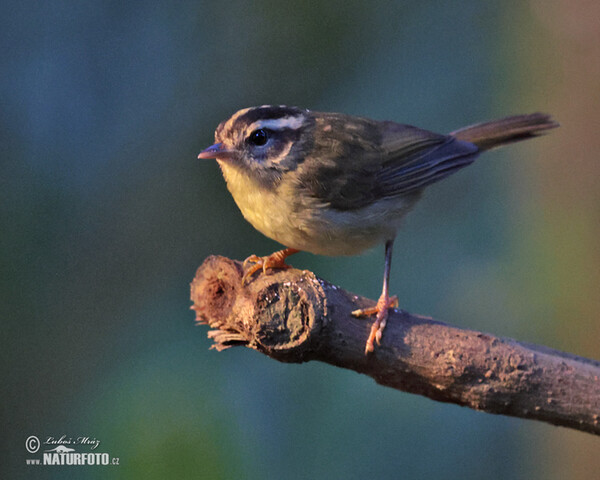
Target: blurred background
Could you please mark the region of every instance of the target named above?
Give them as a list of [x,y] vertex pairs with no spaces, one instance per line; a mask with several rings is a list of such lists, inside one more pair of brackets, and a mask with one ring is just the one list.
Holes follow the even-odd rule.
[[[215,126],[240,108],[269,102],[399,121],[442,132],[505,115],[541,111],[553,113],[563,126],[547,137],[486,154],[476,164],[430,189],[408,219],[396,242],[391,284],[403,308],[466,327],[548,346],[587,357],[600,358],[600,88],[600,3],[591,1],[417,2],[304,1],[19,2],[4,0],[0,8],[0,134],[1,138],[0,215],[2,402],[2,478],[305,478],[590,479],[600,471],[600,440],[594,436],[535,422],[485,414],[380,387],[370,378],[322,364],[284,365],[242,347],[217,354],[189,309],[189,284],[198,266],[212,253],[242,259],[253,253],[264,255],[280,247],[246,224],[229,194],[215,162],[196,160],[197,152],[211,144]],[[327,258],[301,253],[291,261],[351,291],[377,298],[382,285],[383,247],[354,258]],[[120,466],[51,467],[26,465],[25,440],[29,437],[89,436],[102,442],[96,451],[120,458]]]

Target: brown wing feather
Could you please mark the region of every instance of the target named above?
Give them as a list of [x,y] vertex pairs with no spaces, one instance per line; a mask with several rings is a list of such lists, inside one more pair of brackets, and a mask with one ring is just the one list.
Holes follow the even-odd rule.
[[[478,150],[473,144],[459,141],[452,137],[437,134],[411,126],[388,122],[380,122],[353,117],[351,121],[345,116],[330,114],[323,118],[324,114],[320,114],[323,121],[316,121],[314,151],[306,160],[298,179],[299,187],[307,190],[313,198],[338,210],[353,210],[363,208],[383,198],[398,196],[413,192],[445,177],[472,162]],[[330,124],[332,129],[323,129]]]

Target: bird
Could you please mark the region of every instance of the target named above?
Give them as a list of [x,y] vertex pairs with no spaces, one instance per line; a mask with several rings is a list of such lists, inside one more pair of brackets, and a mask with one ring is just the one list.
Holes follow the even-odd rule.
[[338,113],[320,112],[286,105],[263,105],[239,110],[216,127],[214,144],[200,152],[198,159],[216,159],[231,194],[245,219],[264,235],[286,247],[263,258],[252,254],[244,262],[243,285],[258,271],[289,268],[286,258],[300,251],[329,256],[356,255],[379,244],[385,244],[384,272],[382,293],[374,307],[352,311],[354,317],[375,316],[365,345],[365,354],[373,353],[376,344],[380,346],[390,308],[398,308],[398,298],[389,294],[389,282],[394,240],[403,218],[421,197],[424,189],[472,164],[480,154],[491,149],[541,135],[560,125],[548,114],[538,113],[511,116],[465,127],[447,134],[439,134],[410,125]]

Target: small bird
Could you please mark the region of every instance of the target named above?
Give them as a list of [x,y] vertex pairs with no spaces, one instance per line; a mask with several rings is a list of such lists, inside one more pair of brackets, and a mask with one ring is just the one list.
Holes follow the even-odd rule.
[[543,134],[559,125],[548,115],[540,113],[513,116],[490,122],[469,126],[445,135],[390,121],[379,121],[337,113],[316,112],[295,107],[264,105],[240,110],[216,128],[214,144],[197,155],[199,159],[216,158],[231,193],[246,220],[262,233],[287,247],[266,257],[249,256],[244,263],[243,284],[259,269],[289,268],[284,259],[300,250],[322,255],[354,255],[381,243],[385,244],[385,261],[382,293],[375,307],[353,311],[354,317],[376,315],[366,343],[365,354],[374,351],[375,343],[380,344],[389,309],[399,306],[397,297],[388,295],[393,242],[402,219],[420,198],[425,187],[446,177],[471,164],[483,151]]

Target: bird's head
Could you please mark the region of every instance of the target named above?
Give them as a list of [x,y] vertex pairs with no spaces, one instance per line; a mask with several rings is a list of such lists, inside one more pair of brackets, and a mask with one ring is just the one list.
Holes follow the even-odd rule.
[[285,172],[296,169],[310,150],[311,135],[309,134],[314,125],[314,121],[309,111],[295,107],[265,105],[265,106],[247,108],[239,111],[218,126],[215,132],[215,143],[200,153],[198,159],[216,158],[225,173],[230,167],[249,176],[263,185],[277,184]]

